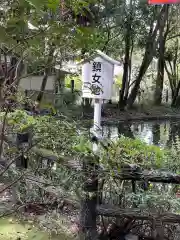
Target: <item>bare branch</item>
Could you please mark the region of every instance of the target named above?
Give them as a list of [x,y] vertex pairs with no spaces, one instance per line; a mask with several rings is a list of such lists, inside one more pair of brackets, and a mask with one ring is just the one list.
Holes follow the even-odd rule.
[[7,107],[3,120],[1,131],[1,135],[0,146],[0,159],[2,157],[3,149],[3,147],[4,137],[3,137],[5,132],[5,128],[7,116],[9,109],[9,107]]

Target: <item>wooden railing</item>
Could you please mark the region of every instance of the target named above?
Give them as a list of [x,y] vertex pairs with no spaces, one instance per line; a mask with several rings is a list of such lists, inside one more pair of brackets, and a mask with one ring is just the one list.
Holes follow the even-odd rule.
[[[27,176],[27,180],[32,182],[45,191],[57,196],[57,198],[61,199],[79,209],[80,213],[81,239],[86,240],[94,240],[98,239],[96,220],[97,216],[99,215],[107,217],[126,218],[137,220],[144,220],[151,221],[154,231],[152,239],[159,240],[164,240],[164,233],[161,228],[156,227],[168,223],[180,223],[180,215],[174,213],[166,212],[161,214],[150,212],[140,209],[134,208],[122,209],[117,206],[106,205],[98,204],[99,190],[98,174],[105,175],[110,172],[101,169],[98,165],[98,159],[85,158],[82,163],[69,157],[55,155],[54,153],[46,149],[41,149],[33,146],[30,150],[31,151],[43,159],[47,159],[51,162],[57,162],[68,168],[81,173],[82,177],[82,199],[74,199],[72,195],[68,195],[64,196],[64,191],[59,187],[53,187],[53,183],[49,180],[31,174]],[[113,176],[115,179],[136,181],[141,181],[172,184],[180,184],[180,175],[169,172],[159,171],[151,171],[143,169],[136,165],[126,165],[121,166],[121,172],[115,169],[113,172]],[[14,142],[6,137],[6,141],[13,143]]]

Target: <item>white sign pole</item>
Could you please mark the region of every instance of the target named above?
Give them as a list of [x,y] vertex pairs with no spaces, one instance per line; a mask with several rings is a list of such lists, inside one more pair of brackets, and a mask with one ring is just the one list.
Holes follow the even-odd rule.
[[97,132],[95,131],[100,131],[101,129],[101,116],[102,100],[100,99],[95,99],[94,104],[94,131]]
[[[93,131],[94,135],[98,138],[96,139],[100,139],[102,137],[101,130],[101,114],[102,100],[100,99],[95,99],[94,102],[94,122]],[[93,150],[95,154],[98,150],[98,144],[94,143],[93,146]]]
[[[102,103],[103,99],[107,100],[111,99],[112,93],[113,78],[114,70],[114,64],[120,65],[118,64],[120,63],[112,59],[103,53],[99,51],[97,51],[97,55],[93,60],[85,61],[82,67],[82,78],[83,82],[82,89],[83,97],[85,98],[89,98],[94,99],[94,122],[92,130],[93,130],[93,133],[97,138],[98,139],[102,138],[101,127],[101,115]],[[92,149],[95,149],[94,145]]]

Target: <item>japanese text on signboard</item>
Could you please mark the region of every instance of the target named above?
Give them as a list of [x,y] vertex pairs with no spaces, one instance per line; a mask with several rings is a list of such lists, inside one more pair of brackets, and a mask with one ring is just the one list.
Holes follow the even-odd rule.
[[92,63],[91,76],[91,81],[89,82],[84,82],[84,90],[89,89],[93,95],[98,96],[101,94],[103,94],[103,89],[102,91],[103,86],[101,82],[102,80],[102,63],[100,62],[94,62]]
[[92,94],[97,95],[99,95],[103,93],[102,87],[103,88],[101,81],[102,81],[102,63],[100,62],[93,62],[92,65],[92,81],[91,88]]

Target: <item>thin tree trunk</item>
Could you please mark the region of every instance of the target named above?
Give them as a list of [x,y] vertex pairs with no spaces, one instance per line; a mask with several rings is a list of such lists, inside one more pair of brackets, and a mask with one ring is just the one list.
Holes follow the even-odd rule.
[[126,105],[128,97],[130,86],[131,79],[132,69],[132,56],[134,45],[133,40],[132,40],[130,56],[129,65],[129,77],[127,82],[126,85],[125,93],[124,100],[125,105]]
[[[165,61],[165,69],[168,76],[169,81],[171,90],[172,97],[172,101],[171,106],[174,107],[176,106],[177,96],[178,98],[180,88],[180,84],[178,72],[178,67],[177,60],[178,58],[179,42],[177,38],[176,43],[175,50],[175,54],[173,58],[174,59],[167,59],[167,61]],[[168,68],[167,64],[168,62],[169,66]]]
[[127,101],[128,106],[131,108],[137,96],[138,91],[143,77],[147,70],[154,56],[157,45],[156,36],[157,38],[157,33],[161,25],[162,17],[165,13],[166,7],[166,5],[164,5],[161,10],[159,14],[158,13],[157,22],[155,28],[154,27],[154,21],[152,21],[149,33],[149,36],[146,44],[144,57],[142,63],[140,67],[139,73],[136,79],[134,86],[131,91],[131,92]]
[[173,76],[171,72],[170,74],[170,72],[167,65],[166,60],[165,62],[165,69],[168,77],[171,90],[171,97],[173,100],[175,93],[175,89],[174,91],[175,87],[173,83],[174,81],[174,79],[173,78],[177,76]]
[[179,80],[176,90],[175,88],[174,96],[173,97],[171,106],[174,107],[176,106],[176,101],[179,94],[180,86],[180,82]]
[[129,71],[130,58],[131,38],[131,34],[132,16],[132,0],[131,0],[129,5],[130,7],[130,11],[129,13],[127,27],[125,35],[125,53],[124,64],[124,68],[122,82],[122,87],[120,91],[119,92],[119,107],[122,109],[124,109],[126,103],[124,98],[125,92],[127,86]]
[[154,96],[155,101],[155,105],[160,105],[162,101],[162,95],[164,79],[164,69],[165,63],[164,59],[165,45],[165,41],[164,38],[160,44],[160,47],[159,52],[160,50],[160,55],[158,61],[158,69],[156,83],[155,95]]
[[1,108],[4,104],[4,96],[3,91],[4,87],[2,83],[0,83],[0,106]]
[[45,69],[45,71],[42,81],[41,87],[39,93],[37,97],[37,101],[40,103],[42,101],[44,94],[45,89],[47,84],[47,82],[50,72],[52,65],[51,67],[53,60],[53,56],[55,48],[56,47],[52,44],[50,47],[49,55],[47,61]]
[[49,74],[48,75],[48,71],[47,70],[43,78],[40,90],[39,94],[38,92],[37,101],[40,103],[42,101],[44,94],[44,93],[46,86]]
[[158,69],[156,83],[155,95],[154,96],[155,102],[154,100],[155,105],[160,105],[162,101],[162,95],[164,79],[165,61],[164,54],[165,56],[165,48],[166,38],[169,30],[167,25],[167,27],[166,31],[163,35],[164,30],[168,17],[168,6],[167,4],[166,9],[162,22],[159,35],[159,52],[158,65]]
[[133,89],[132,89],[128,99],[127,102],[128,106],[131,107],[132,107],[133,104],[137,96],[141,81],[149,66],[153,58],[154,57],[150,58],[147,56],[145,56],[143,60],[142,64],[140,68],[140,70],[135,82]]

